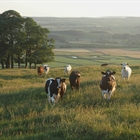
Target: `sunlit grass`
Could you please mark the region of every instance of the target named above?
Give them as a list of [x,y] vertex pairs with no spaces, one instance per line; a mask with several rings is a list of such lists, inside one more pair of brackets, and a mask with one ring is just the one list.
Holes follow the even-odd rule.
[[[135,64],[132,68],[133,73],[129,81],[122,80],[120,70],[121,72],[121,66],[109,66],[105,67],[95,66],[88,66],[74,67],[72,68],[81,71],[81,82],[79,91],[71,91],[67,74],[65,76],[63,68],[51,68],[49,74],[47,75],[38,76],[36,69],[9,69],[0,70],[0,139],[7,140],[15,139],[24,140],[70,140],[80,139],[81,140],[91,140],[95,139],[102,140],[140,140],[140,97],[139,90],[140,92],[139,72],[140,66]],[[65,95],[63,100],[58,102],[55,106],[49,105],[47,101],[47,96],[44,88],[45,80],[50,77],[56,77],[58,76],[65,77],[67,84],[67,91]],[[117,88],[110,101],[103,100],[101,96],[101,92],[99,86],[99,82],[101,78],[101,71],[105,71],[106,69],[110,69],[117,72],[115,76],[117,83]]]

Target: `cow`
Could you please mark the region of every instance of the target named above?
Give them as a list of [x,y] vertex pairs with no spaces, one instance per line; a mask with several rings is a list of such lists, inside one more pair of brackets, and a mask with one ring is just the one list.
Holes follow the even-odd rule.
[[38,68],[37,66],[37,71],[38,75],[42,75],[44,72],[44,67],[43,66],[39,66]]
[[73,71],[72,71],[69,77],[70,86],[72,90],[75,88],[78,90],[79,90],[80,84],[80,79],[81,75],[79,71],[75,70]]
[[44,71],[47,75],[48,73],[50,69],[51,68],[47,65],[43,65],[44,69]]
[[129,64],[125,62],[119,65],[122,65],[122,69],[121,74],[122,74],[122,78],[125,79],[129,80],[130,77],[132,72],[131,68],[127,65]]
[[63,99],[63,96],[66,92],[67,87],[66,83],[66,79],[64,78],[56,77],[58,78],[53,79],[55,78],[50,78],[46,80],[45,85],[45,90],[47,94],[48,98],[48,102],[53,104],[54,106],[57,101],[58,103],[59,98]]
[[64,72],[65,74],[69,74],[72,69],[71,65],[68,65],[64,67]]
[[105,72],[101,72],[102,74],[102,78],[99,85],[100,85],[100,89],[102,90],[102,95],[103,99],[110,99],[111,97],[111,96],[116,89],[116,82],[114,74],[117,73],[115,71],[111,72],[112,71],[108,70]]

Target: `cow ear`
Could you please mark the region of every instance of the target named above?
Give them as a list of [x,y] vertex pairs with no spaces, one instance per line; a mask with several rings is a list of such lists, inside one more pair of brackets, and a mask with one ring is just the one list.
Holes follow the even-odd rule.
[[104,75],[107,74],[105,72],[101,72],[103,76]]
[[114,71],[110,74],[113,75],[117,73]]
[[129,63],[126,63],[126,65],[129,65]]

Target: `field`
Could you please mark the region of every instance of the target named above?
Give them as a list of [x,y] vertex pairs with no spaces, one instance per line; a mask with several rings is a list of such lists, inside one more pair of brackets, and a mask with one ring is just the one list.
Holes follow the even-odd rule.
[[[140,77],[139,72],[140,66],[138,63],[138,59],[131,59],[127,58],[126,60],[131,62],[132,75],[129,81],[123,81],[121,77],[121,69],[120,65],[116,65],[123,61],[124,61],[124,56],[115,56],[120,60],[110,60],[111,65],[103,67],[99,65],[112,57],[105,54],[101,56],[101,52],[97,52],[93,55],[93,52],[72,52],[73,55],[78,55],[78,59],[71,59],[74,61],[67,61],[72,64],[73,69],[79,70],[81,73],[81,83],[79,91],[71,91],[69,84],[68,75],[65,75],[62,66],[67,64],[65,60],[70,60],[66,52],[62,54],[61,52],[57,51],[57,61],[49,64],[52,66],[48,75],[38,76],[36,69],[0,69],[0,139],[3,140],[77,140],[75,139],[84,140],[140,140],[140,93],[140,83],[139,81]],[[44,88],[45,80],[50,77],[56,77],[58,76],[65,77],[67,82],[67,91],[62,101],[60,101],[54,106],[48,105],[47,98]],[[101,77],[101,71],[105,71],[106,69],[110,69],[116,71],[117,88],[111,99],[108,101],[102,99],[99,84]],[[92,61],[86,61],[85,56],[88,60],[90,55],[95,56],[100,56],[103,59],[95,63]],[[81,60],[78,60],[79,56]],[[54,65],[58,63],[58,65]]]
[[55,54],[55,61],[51,63],[47,63],[51,66],[49,67],[61,67],[61,68],[67,64],[71,64],[73,66],[98,66],[96,65],[100,66],[103,63],[107,63],[112,65],[119,65],[123,62],[125,62],[129,63],[130,66],[135,65],[136,65],[140,64],[140,51],[139,49],[135,49],[137,50],[131,48],[123,49],[95,49],[91,48],[83,49],[85,48],[77,49],[79,48],[71,49],[73,48],[68,49],[64,48],[63,49],[58,48],[60,49],[55,49],[53,50]]

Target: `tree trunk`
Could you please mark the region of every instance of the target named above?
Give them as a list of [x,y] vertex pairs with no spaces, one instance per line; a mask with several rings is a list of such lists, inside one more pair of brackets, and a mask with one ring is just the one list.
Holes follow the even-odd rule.
[[34,67],[36,70],[36,63],[34,63]]
[[2,69],[4,69],[4,62],[5,61],[1,60]]
[[6,68],[10,68],[10,55],[9,53],[6,61]]
[[31,61],[29,64],[29,68],[31,69]]
[[18,68],[20,68],[20,55],[18,55]]
[[13,54],[11,54],[11,68],[14,68],[14,63],[13,58]]

